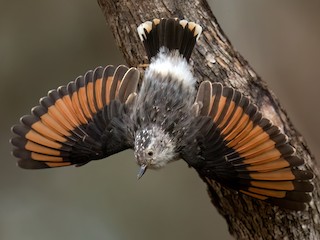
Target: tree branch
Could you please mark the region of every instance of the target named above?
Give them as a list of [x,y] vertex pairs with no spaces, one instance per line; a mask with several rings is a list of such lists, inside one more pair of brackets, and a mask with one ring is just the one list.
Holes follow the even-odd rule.
[[228,223],[230,233],[238,239],[320,239],[319,196],[320,189],[319,172],[303,137],[295,129],[284,110],[275,96],[267,87],[265,82],[260,78],[241,55],[235,51],[230,42],[218,24],[209,6],[205,0],[186,1],[158,0],[151,1],[135,0],[98,0],[99,4],[128,65],[133,66],[138,66],[143,63],[148,63],[143,46],[140,42],[136,29],[139,24],[147,20],[164,17],[176,17],[197,22],[204,28],[203,34],[197,44],[192,56],[195,74],[199,82],[207,79],[219,82],[225,85],[234,87],[250,98],[259,108],[265,117],[269,118],[273,123],[281,128],[290,137],[291,143],[297,150],[297,154],[307,162],[307,168],[314,170],[315,177],[314,181],[315,187],[312,201],[305,212],[292,212],[277,208],[221,187],[218,183],[214,183],[213,187],[205,179],[212,202]]

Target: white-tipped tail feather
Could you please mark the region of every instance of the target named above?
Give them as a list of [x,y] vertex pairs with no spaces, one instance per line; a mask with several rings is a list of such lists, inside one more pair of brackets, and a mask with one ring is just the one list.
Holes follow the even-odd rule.
[[146,36],[145,31],[150,32],[152,28],[152,23],[151,21],[147,21],[139,25],[138,29],[137,27],[138,34],[140,38],[141,42],[142,41],[146,40],[147,37]]
[[202,31],[202,27],[194,22],[190,22],[186,20],[170,19],[154,19],[151,21],[147,21],[141,24],[137,29],[140,39],[144,44],[149,60],[157,55],[162,47],[166,47],[169,51],[174,50],[179,50],[180,54],[188,61],[190,57],[196,42],[199,38]]

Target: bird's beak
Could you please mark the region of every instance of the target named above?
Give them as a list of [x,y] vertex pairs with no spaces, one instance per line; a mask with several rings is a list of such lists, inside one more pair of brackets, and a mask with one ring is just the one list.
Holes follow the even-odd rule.
[[140,179],[143,175],[145,172],[147,168],[147,165],[146,164],[142,164],[140,167],[137,177],[137,179]]

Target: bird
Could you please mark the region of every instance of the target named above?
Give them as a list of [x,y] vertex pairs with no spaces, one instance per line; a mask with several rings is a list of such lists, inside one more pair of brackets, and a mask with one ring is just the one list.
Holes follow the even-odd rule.
[[255,104],[239,91],[214,81],[202,80],[198,86],[190,61],[193,50],[202,32],[202,27],[195,22],[173,18],[154,19],[140,24],[137,28],[138,35],[145,49],[149,63],[142,75],[140,70],[134,67],[108,65],[91,70],[65,85],[49,91],[47,95],[39,100],[39,105],[32,108],[31,113],[20,118],[20,122],[12,127],[13,136],[10,141],[13,146],[12,155],[16,157],[18,166],[25,169],[43,169],[74,165],[79,167],[95,160],[102,159],[127,149],[133,149],[134,158],[139,167],[137,178],[142,177],[147,170],[160,169],[175,161],[184,161],[208,182],[218,182],[224,187],[272,205],[291,210],[304,210],[311,199],[313,172],[300,167],[304,165],[304,160],[297,156],[286,135],[260,112]]

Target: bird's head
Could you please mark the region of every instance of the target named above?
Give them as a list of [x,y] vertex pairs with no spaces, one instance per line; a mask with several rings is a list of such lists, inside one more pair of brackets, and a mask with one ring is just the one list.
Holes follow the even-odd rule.
[[137,162],[140,167],[140,170],[138,174],[138,178],[142,177],[145,172],[147,168],[154,169],[158,169],[163,167],[169,162],[176,160],[178,156],[176,149],[175,142],[173,138],[167,133],[158,126],[151,126],[138,130],[135,137],[135,143],[134,150],[135,158]]

